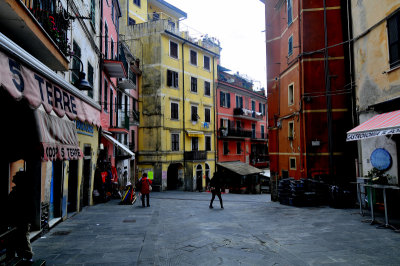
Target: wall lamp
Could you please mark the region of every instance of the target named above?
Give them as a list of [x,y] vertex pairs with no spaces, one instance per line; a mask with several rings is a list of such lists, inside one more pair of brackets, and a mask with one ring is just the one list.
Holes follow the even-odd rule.
[[[77,81],[73,84],[80,90],[84,90],[88,91],[93,90],[93,88],[91,84],[85,79],[86,75],[86,74],[83,69],[83,63],[80,58],[72,53],[70,53],[69,56],[72,57],[76,58],[79,61],[81,68],[79,72],[79,76]],[[77,70],[75,69],[69,69],[72,70]]]

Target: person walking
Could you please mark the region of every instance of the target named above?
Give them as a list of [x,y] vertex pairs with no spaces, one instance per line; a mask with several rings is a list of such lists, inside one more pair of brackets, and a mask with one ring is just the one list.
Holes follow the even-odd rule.
[[145,207],[145,196],[146,198],[147,207],[150,207],[149,198],[150,198],[149,193],[150,195],[152,180],[147,179],[147,173],[144,173],[142,176],[140,183],[141,187],[140,188],[142,204],[142,207]]
[[7,203],[9,223],[12,226],[16,228],[15,234],[12,240],[11,247],[11,255],[14,256],[16,251],[18,257],[25,261],[29,261],[32,262],[33,253],[30,241],[30,229],[33,219],[35,211],[32,186],[30,184],[30,179],[25,171],[21,170],[15,174],[12,181],[15,185],[8,196]]
[[222,182],[220,174],[217,172],[216,172],[213,177],[210,181],[210,188],[212,195],[212,196],[209,207],[211,210],[213,207],[212,205],[216,195],[218,196],[220,203],[221,209],[224,209],[223,204],[222,198],[221,196]]

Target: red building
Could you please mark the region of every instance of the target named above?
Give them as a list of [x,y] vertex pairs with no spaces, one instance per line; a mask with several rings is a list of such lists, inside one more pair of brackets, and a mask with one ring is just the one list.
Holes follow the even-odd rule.
[[266,103],[267,101],[264,90],[260,91],[254,91],[252,82],[238,75],[232,75],[225,72],[219,66],[218,71],[217,94],[216,109],[218,136],[217,146],[218,162],[239,161],[260,168],[268,168],[268,157],[266,115]]
[[325,1],[294,0],[275,0],[265,1],[266,13],[266,28],[268,107],[269,148],[271,177],[279,177],[310,178],[325,177],[327,181],[336,183],[343,177],[349,177],[355,163],[351,154],[345,151],[346,131],[351,129],[351,93],[348,76],[346,47],[344,42],[347,34],[344,22],[342,26],[342,18],[346,18],[346,8],[342,6],[340,0]]

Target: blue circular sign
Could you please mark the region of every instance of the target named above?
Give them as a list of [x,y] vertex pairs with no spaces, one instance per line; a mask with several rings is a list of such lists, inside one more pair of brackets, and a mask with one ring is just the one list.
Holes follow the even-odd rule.
[[392,159],[390,153],[386,150],[382,148],[378,148],[373,151],[370,157],[371,162],[372,166],[378,169],[379,170],[386,170],[390,168],[392,164]]

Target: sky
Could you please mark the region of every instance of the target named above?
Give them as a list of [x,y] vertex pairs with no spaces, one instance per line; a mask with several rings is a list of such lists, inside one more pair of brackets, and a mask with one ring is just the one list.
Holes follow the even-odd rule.
[[238,72],[250,78],[254,81],[254,88],[266,88],[266,64],[265,27],[265,8],[263,3],[259,0],[197,0],[165,0],[169,3],[187,13],[187,19],[181,20],[181,27],[187,26],[191,35],[196,35],[207,34],[218,39],[222,48],[220,62],[221,66],[230,69],[234,73]]

